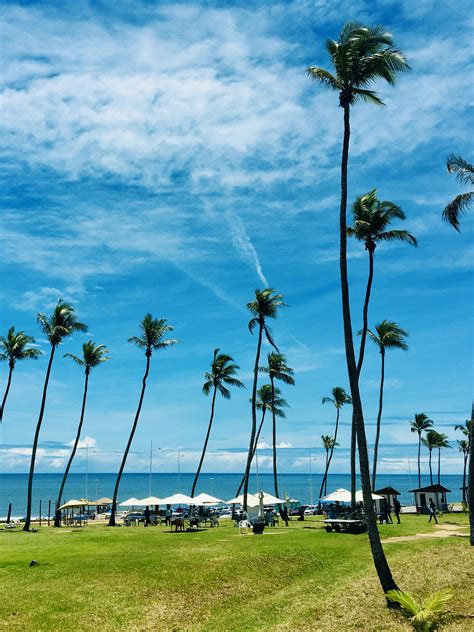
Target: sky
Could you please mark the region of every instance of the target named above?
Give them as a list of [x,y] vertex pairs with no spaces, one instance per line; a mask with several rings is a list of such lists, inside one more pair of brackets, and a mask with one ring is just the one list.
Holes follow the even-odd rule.
[[[250,395],[256,338],[249,333],[247,305],[256,288],[275,287],[289,304],[272,324],[278,345],[295,371],[296,386],[281,388],[290,406],[278,427],[279,469],[297,473],[324,469],[321,435],[334,432],[335,408],[320,401],[337,385],[348,387],[342,332],[338,270],[338,203],[342,118],[336,95],[309,81],[305,69],[312,64],[330,68],[324,45],[327,37],[336,38],[345,20],[385,25],[413,69],[399,78],[396,86],[376,85],[387,107],[359,105],[353,108],[348,201],[372,189],[403,208],[408,218],[394,226],[412,231],[420,247],[398,244],[377,247],[369,324],[391,319],[409,331],[409,350],[388,352],[379,473],[415,471],[417,439],[408,426],[415,413],[425,412],[452,443],[443,456],[443,472],[460,473],[463,469],[453,426],[469,417],[472,396],[473,214],[463,217],[461,234],[441,222],[443,206],[464,189],[446,170],[446,156],[453,151],[472,161],[472,24],[462,2],[421,0],[252,2],[79,2],[5,2],[1,8],[2,50],[0,280],[0,330],[4,336],[11,324],[33,336],[44,357],[17,365],[1,429],[0,472],[27,472],[49,348],[36,322],[36,312],[48,313],[59,297],[71,302],[90,331],[64,341],[53,367],[37,462],[37,472],[62,471],[78,423],[84,375],[63,353],[78,353],[88,337],[107,346],[112,360],[92,371],[81,448],[71,471],[84,471],[87,445],[90,471],[116,471],[130,430],[146,361],[142,352],[128,343],[146,312],[169,321],[180,344],[153,356],[146,397],[126,471],[147,471],[152,440],[154,471],[175,472],[179,447],[182,471],[194,471],[207,427],[211,402],[200,390],[215,347],[234,357],[247,390],[235,390],[230,401],[218,399],[204,472],[240,472],[244,466],[251,425]],[[369,342],[361,384],[369,447],[373,447],[381,357]],[[349,267],[354,330],[360,327],[368,261],[363,245],[349,242]],[[345,407],[332,471],[349,472],[350,407]],[[259,467],[271,471],[271,427],[263,427]],[[0,390],[5,387],[8,366],[0,365]]]

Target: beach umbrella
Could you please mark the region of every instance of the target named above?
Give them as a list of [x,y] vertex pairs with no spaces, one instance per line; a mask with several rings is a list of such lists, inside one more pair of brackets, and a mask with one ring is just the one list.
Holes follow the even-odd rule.
[[[356,492],[356,502],[363,502],[363,495],[362,490],[360,490]],[[384,498],[384,496],[379,495],[375,493],[372,493],[372,499],[375,500],[380,500]]]
[[225,502],[220,499],[205,493],[202,493],[192,498],[193,504],[198,506],[205,505],[214,505]]
[[125,501],[124,501],[118,505],[123,507],[130,506],[135,506],[139,504],[140,502],[141,501],[134,497],[132,497]]
[[334,492],[320,499],[325,502],[342,502],[351,503],[351,492],[343,488],[339,488]]
[[[248,493],[247,502],[247,506],[250,507],[257,507],[259,504],[259,500],[255,495],[249,494]],[[244,495],[242,493],[241,495],[234,498],[225,502],[225,504],[243,504]]]
[[160,504],[179,505],[183,504],[188,505],[195,504],[192,498],[184,494],[177,493],[173,495],[162,499]]
[[110,504],[114,501],[111,499],[106,497],[102,497],[102,498],[96,500],[93,504],[97,506],[101,506]]
[[284,504],[286,501],[276,497],[273,495],[269,493],[262,491],[258,493],[263,493],[263,500],[265,504],[273,504],[271,505],[278,504]]
[[86,501],[80,500],[71,499],[60,507],[59,508],[60,510],[65,509],[77,507],[82,507],[87,506],[92,503],[90,503]]
[[163,500],[159,498],[154,496],[151,496],[140,500],[136,503],[134,503],[138,506],[150,506],[166,504]]

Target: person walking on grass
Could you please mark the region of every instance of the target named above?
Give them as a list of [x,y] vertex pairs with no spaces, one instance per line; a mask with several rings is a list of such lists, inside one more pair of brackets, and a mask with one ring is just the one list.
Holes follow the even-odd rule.
[[150,517],[151,513],[149,507],[150,506],[146,506],[144,512],[145,523],[144,525],[145,527],[149,526],[150,522]]
[[429,504],[428,506],[430,514],[429,522],[430,524],[433,518],[434,518],[435,523],[438,524],[438,522],[436,516],[436,507],[432,498],[429,499]]
[[398,499],[396,498],[395,497],[394,504],[394,512],[397,520],[397,524],[401,524],[400,519],[401,505]]

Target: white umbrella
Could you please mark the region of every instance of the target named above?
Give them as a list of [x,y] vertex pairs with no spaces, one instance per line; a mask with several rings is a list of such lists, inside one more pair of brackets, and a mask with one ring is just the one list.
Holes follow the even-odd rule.
[[141,501],[134,497],[133,497],[119,504],[119,506],[134,506],[139,505],[140,502]]
[[225,502],[220,499],[205,493],[202,493],[197,496],[193,497],[193,504],[198,505],[196,506],[205,505],[213,505]]
[[189,505],[195,504],[192,497],[179,493],[173,495],[166,498],[161,499],[161,504],[178,505],[184,504]]
[[78,507],[82,507],[90,505],[92,503],[90,503],[80,500],[71,499],[60,507],[59,508],[60,510],[70,508]]
[[339,488],[334,492],[320,499],[327,502],[351,502],[351,492],[343,488]]
[[152,496],[145,498],[134,503],[138,506],[149,506],[160,505],[165,504],[162,499],[161,499],[157,497]]
[[[250,507],[257,507],[259,504],[259,500],[257,496],[256,495],[248,494],[247,501],[247,506]],[[234,498],[226,502],[225,504],[239,504],[243,505],[244,500],[244,496],[242,493],[241,495]]]
[[[362,490],[360,490],[356,492],[356,502],[363,502],[363,494]],[[372,493],[372,499],[375,500],[380,500],[384,498],[385,497],[374,493]]]
[[265,504],[283,504],[286,502],[285,501],[272,495],[273,494],[267,493],[262,491],[263,496],[263,500]]

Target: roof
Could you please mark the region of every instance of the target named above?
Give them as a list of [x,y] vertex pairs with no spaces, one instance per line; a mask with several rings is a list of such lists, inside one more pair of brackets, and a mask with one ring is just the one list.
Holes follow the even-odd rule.
[[381,489],[379,489],[374,491],[375,494],[388,495],[400,495],[402,494],[391,486],[388,486]]
[[410,491],[409,489],[410,493],[415,492],[429,492],[438,493],[444,492],[448,492],[452,491],[443,486],[438,484],[433,484],[435,485],[431,485],[424,487],[411,490]]
[[113,500],[109,498],[105,497],[103,497],[101,498],[96,500],[94,504],[97,505],[105,505],[112,504]]

